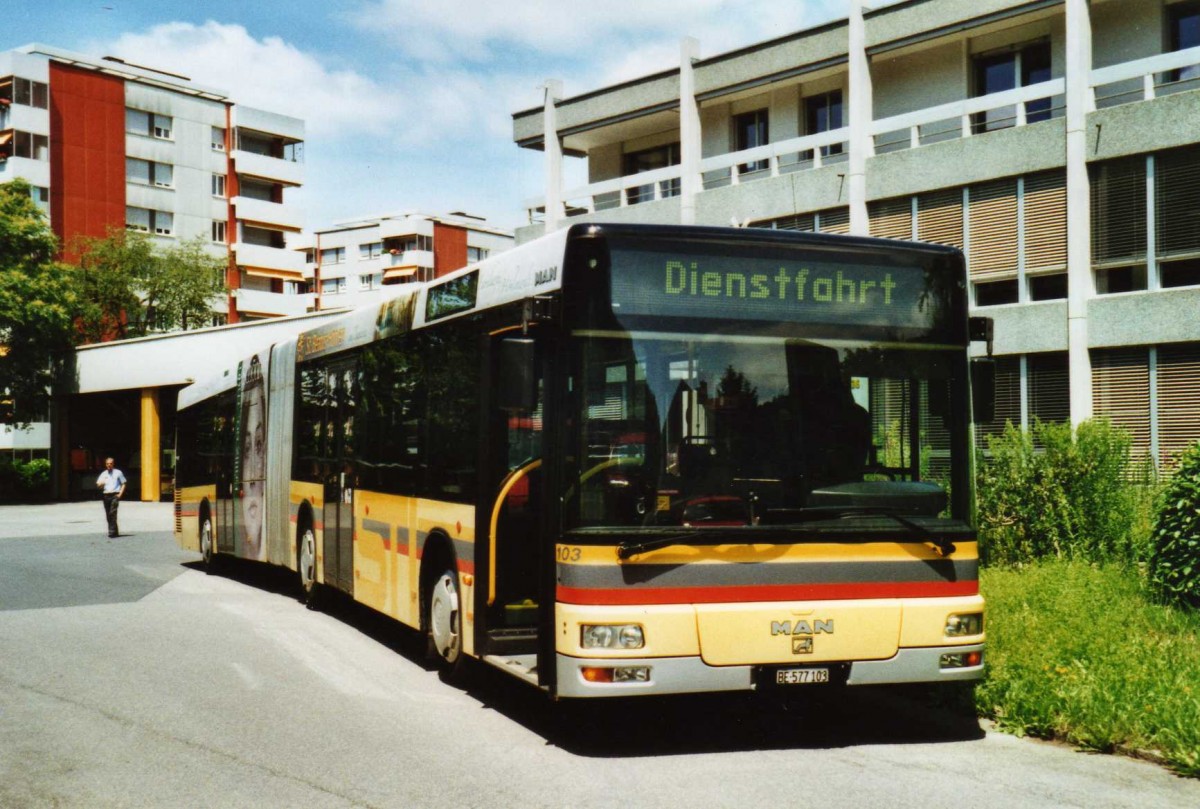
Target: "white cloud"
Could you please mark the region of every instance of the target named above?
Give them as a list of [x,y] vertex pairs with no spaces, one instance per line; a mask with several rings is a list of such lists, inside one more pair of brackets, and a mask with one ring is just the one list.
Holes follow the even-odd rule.
[[188,75],[197,83],[230,93],[235,102],[305,119],[308,134],[319,136],[335,135],[346,130],[382,136],[406,115],[405,100],[370,78],[348,70],[330,70],[316,58],[277,37],[253,38],[243,26],[207,22],[201,25],[182,22],[163,23],[142,33],[127,33],[105,46],[107,51],[135,63],[153,66],[169,61],[168,69]]
[[484,63],[497,57],[499,51],[514,49],[573,57],[596,63],[610,63],[641,43],[665,37],[676,42],[681,36],[708,33],[717,49],[744,45],[761,38],[780,35],[818,21],[845,14],[850,0],[652,0],[606,0],[522,0],[508,3],[491,0],[461,0],[448,4],[417,0],[368,0],[349,18],[362,29],[378,32],[409,56],[434,61],[465,60]]

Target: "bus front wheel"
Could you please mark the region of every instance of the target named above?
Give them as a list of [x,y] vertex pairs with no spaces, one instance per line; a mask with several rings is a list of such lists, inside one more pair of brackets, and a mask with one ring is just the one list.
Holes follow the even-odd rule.
[[445,569],[435,579],[429,589],[428,598],[429,636],[430,651],[438,662],[443,675],[446,679],[456,679],[461,675],[465,656],[462,650],[462,634],[461,603],[457,573],[451,569]]

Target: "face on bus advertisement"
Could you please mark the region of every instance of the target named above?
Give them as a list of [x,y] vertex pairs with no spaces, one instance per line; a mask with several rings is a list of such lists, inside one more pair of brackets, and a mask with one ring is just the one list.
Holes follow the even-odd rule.
[[243,380],[243,390],[241,410],[242,424],[241,469],[242,512],[246,558],[261,559],[264,510],[266,402],[265,383],[261,362],[256,355],[251,361]]

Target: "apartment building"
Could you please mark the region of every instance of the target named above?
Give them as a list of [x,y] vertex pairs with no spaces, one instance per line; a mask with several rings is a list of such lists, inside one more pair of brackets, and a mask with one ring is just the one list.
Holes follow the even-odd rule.
[[0,54],[0,183],[22,176],[34,186],[34,194],[67,252],[76,236],[103,237],[109,228],[122,226],[147,233],[157,242],[170,243],[202,236],[214,254],[228,258],[228,300],[214,302],[214,320],[235,323],[246,319],[302,313],[313,308],[303,257],[286,247],[287,234],[300,232],[303,222],[299,210],[285,202],[285,193],[303,182],[304,121],[236,103],[226,92],[200,86],[184,76],[132,64],[113,57],[94,58],[35,43]]
[[430,280],[509,248],[513,243],[512,233],[489,227],[483,219],[460,212],[439,216],[405,211],[340,222],[302,237],[294,243],[311,269],[318,306],[322,310],[354,307],[380,300],[390,286]]
[[[548,81],[542,105],[513,114],[515,143],[545,152],[545,195],[526,202],[531,224],[518,230],[518,242],[572,222],[601,221],[730,225],[847,233],[954,244],[968,255],[973,312],[994,317],[999,367],[997,421],[981,430],[981,437],[1013,423],[1105,417],[1130,430],[1137,451],[1163,464],[1200,434],[1200,1],[1181,0],[905,0],[871,9],[854,0],[850,17],[715,56],[702,57],[696,40],[682,41],[680,67],[565,98],[560,82]],[[588,184],[563,188],[563,160],[586,159]]]

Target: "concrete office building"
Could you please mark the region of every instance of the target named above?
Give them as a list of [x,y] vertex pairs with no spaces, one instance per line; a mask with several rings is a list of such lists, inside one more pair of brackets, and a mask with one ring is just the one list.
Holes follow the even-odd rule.
[[[1006,421],[1109,419],[1131,431],[1136,449],[1163,463],[1200,435],[1200,3],[1190,0],[906,0],[868,10],[855,0],[849,18],[703,59],[697,42],[684,39],[678,68],[564,98],[561,83],[548,81],[543,105],[514,114],[514,139],[520,147],[545,150],[545,196],[528,202],[531,224],[517,232],[518,242],[573,222],[602,221],[738,225],[861,234],[955,244],[968,254],[973,312],[994,317],[999,361],[998,421],[981,432],[995,431]],[[563,188],[563,160],[586,158],[588,185]]]
[[238,104],[225,92],[200,86],[182,76],[106,57],[98,59],[34,43],[0,55],[0,183],[19,177],[27,179],[68,255],[75,237],[103,237],[112,226],[145,231],[157,242],[170,243],[202,236],[215,254],[228,258],[228,299],[214,306],[215,320],[233,322],[261,317],[303,313],[313,307],[313,297],[307,294],[304,259],[285,246],[286,235],[302,229],[301,213],[283,200],[286,190],[302,184],[304,121]]
[[512,234],[489,226],[480,218],[461,213],[436,216],[406,212],[368,217],[336,223],[331,227],[306,234],[295,242],[296,248],[303,251],[312,275],[319,308],[323,310],[358,306],[383,299],[387,286],[430,280],[509,248],[514,243]]

